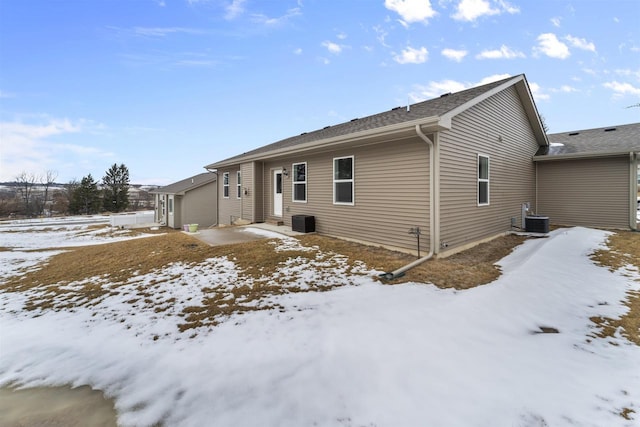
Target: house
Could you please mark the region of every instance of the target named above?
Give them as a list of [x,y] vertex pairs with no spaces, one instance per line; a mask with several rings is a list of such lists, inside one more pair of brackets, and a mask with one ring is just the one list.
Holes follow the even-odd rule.
[[207,227],[217,224],[217,206],[218,202],[217,191],[217,174],[206,172],[194,176],[154,190],[149,193],[155,194],[155,221],[172,228],[182,228],[184,224],[197,224],[201,227]]
[[315,217],[315,228],[318,233],[412,252],[417,250],[416,228],[420,230],[420,251],[444,255],[494,237],[522,225],[522,203],[536,204],[536,165],[531,158],[549,145],[525,76],[519,75],[463,91],[388,111],[285,139],[209,165],[205,169],[217,172],[219,223],[228,225],[239,219],[254,223],[269,222],[291,226],[293,215],[309,215]]
[[640,149],[640,123],[630,124],[547,135],[551,145],[542,148],[534,157],[538,177],[537,190],[537,209],[550,216],[555,224],[624,229],[628,228],[637,229],[637,220],[639,172],[638,165]]

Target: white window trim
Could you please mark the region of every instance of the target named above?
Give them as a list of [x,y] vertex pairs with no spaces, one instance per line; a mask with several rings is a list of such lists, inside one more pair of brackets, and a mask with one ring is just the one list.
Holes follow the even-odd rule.
[[[351,156],[345,156],[337,157],[333,158],[332,172],[333,184],[332,183],[333,191],[333,204],[336,205],[355,206],[355,159],[353,155]],[[347,180],[343,179],[341,180],[335,179],[336,173],[336,160],[346,159],[351,157],[352,161],[352,178]],[[352,202],[336,202],[336,183],[343,183],[345,182],[350,182],[352,186]]]
[[236,173],[237,178],[237,182],[236,187],[237,187],[236,191],[236,195],[237,199],[241,199],[242,195],[242,190],[241,175],[241,171],[237,171],[237,175]]
[[[476,169],[477,184],[476,188],[477,194],[477,206],[490,206],[490,188],[491,166],[491,161],[489,155],[482,154],[478,154],[476,164],[477,171]],[[487,182],[487,199],[486,203],[480,203],[480,192],[479,188],[481,182]],[[480,178],[480,158],[483,157],[487,159],[487,179]]]
[[[224,172],[223,175],[223,198],[225,199],[229,199],[229,172]],[[226,192],[226,196],[225,195]]]
[[[292,203],[307,203],[308,191],[308,169],[307,162],[298,162],[292,164]],[[295,173],[296,165],[299,165],[302,164],[305,166],[305,181],[295,181]],[[296,184],[305,184],[305,189],[304,200],[295,200],[295,188]]]

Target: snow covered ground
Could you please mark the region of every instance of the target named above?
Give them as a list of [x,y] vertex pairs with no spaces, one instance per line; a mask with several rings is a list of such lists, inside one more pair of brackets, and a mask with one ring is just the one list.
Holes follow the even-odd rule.
[[[612,272],[592,264],[587,255],[604,243],[606,232],[582,228],[555,230],[548,239],[530,240],[500,262],[504,274],[492,284],[464,291],[442,290],[427,284],[382,285],[367,276],[338,269],[333,276],[352,284],[327,292],[289,293],[272,299],[285,310],[255,311],[232,317],[214,328],[179,333],[177,310],[191,298],[200,298],[202,287],[218,283],[234,284],[235,265],[227,259],[210,259],[193,269],[176,264],[157,275],[183,275],[187,287],[175,281],[163,282],[163,298],[174,297],[176,310],[158,313],[150,309],[133,311],[123,295],[109,297],[95,306],[38,315],[22,310],[26,296],[0,291],[0,386],[91,385],[115,399],[119,423],[124,426],[148,426],[160,422],[166,426],[490,426],[494,427],[591,426],[637,426],[640,422],[640,348],[621,337],[602,339],[590,337],[596,326],[588,320],[592,316],[618,317],[627,310],[620,302],[628,290],[640,288],[638,271]],[[43,261],[55,252],[27,252],[23,249],[60,247],[96,241],[83,236],[78,224],[44,232],[22,227],[17,234],[7,224],[0,226],[0,246],[17,248],[13,251],[0,251],[0,280],[16,273],[18,267]],[[298,274],[303,281],[318,266],[294,265],[282,274]],[[282,246],[295,246],[297,241],[282,236]],[[560,333],[540,333],[540,327],[555,327]],[[96,238],[102,241],[127,237],[103,235]],[[153,283],[153,277],[139,277],[137,283]],[[633,410],[627,420],[619,415],[624,409]]]

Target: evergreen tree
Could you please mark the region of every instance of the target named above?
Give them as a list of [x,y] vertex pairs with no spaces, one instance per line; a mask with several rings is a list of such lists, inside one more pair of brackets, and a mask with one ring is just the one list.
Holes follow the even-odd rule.
[[102,180],[103,186],[104,197],[103,201],[105,210],[113,212],[120,212],[125,210],[129,204],[129,173],[128,169],[124,164],[118,165],[114,163],[111,168],[107,170],[105,175]]
[[95,182],[93,178],[90,173],[87,177],[83,177],[79,185],[72,191],[72,199],[69,207],[69,211],[74,214],[93,214],[99,212],[101,203],[100,192],[97,186],[97,182]]

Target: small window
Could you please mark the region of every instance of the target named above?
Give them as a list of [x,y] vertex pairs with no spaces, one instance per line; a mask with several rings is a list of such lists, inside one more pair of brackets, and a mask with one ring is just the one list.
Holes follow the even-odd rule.
[[350,157],[334,158],[334,165],[333,167],[334,177],[333,181],[334,185],[334,204],[339,204],[354,205],[354,156],[348,156]]
[[292,198],[294,202],[307,202],[307,175],[306,171],[307,163],[295,163],[292,165],[293,175],[293,181],[292,183],[293,187],[292,192],[293,190]]
[[241,186],[242,186],[241,179],[241,172],[239,171],[237,171],[237,198],[240,199],[242,195],[242,191]]
[[484,205],[489,205],[490,185],[490,164],[489,157],[482,155],[478,155],[478,163],[477,167],[478,179],[478,192],[477,190],[478,197],[477,202],[479,206]]
[[225,198],[229,198],[229,172],[224,172],[223,175],[223,197]]
[[169,197],[168,202],[168,211],[170,215],[173,214],[173,198],[171,197]]

